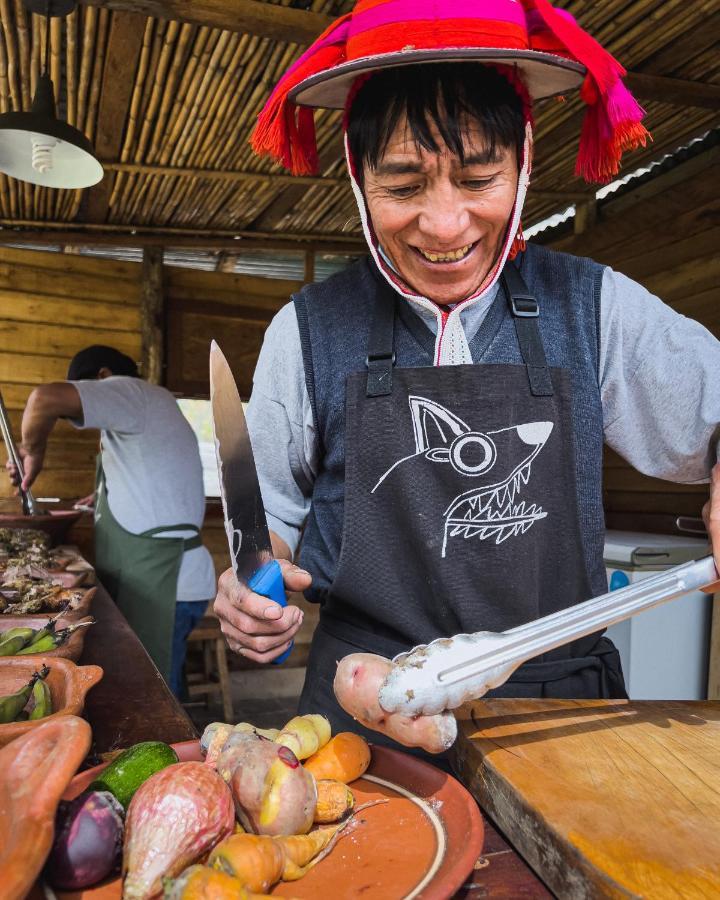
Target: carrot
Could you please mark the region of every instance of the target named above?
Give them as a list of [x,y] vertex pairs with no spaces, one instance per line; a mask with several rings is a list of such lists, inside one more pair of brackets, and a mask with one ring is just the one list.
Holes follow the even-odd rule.
[[227,838],[215,847],[208,858],[208,865],[235,878],[253,892],[266,892],[280,880],[288,881],[300,879],[309,868],[330,852],[333,839],[346,823],[315,830],[307,835],[277,836],[236,834]]

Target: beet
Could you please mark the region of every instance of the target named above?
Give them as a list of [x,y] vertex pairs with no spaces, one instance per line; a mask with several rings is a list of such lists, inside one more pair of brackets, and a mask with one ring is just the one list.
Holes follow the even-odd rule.
[[54,842],[46,866],[46,876],[52,887],[69,890],[81,889],[95,884],[119,869],[123,838],[123,809],[113,795],[106,791],[89,791],[79,795],[74,801],[60,803],[56,817]]

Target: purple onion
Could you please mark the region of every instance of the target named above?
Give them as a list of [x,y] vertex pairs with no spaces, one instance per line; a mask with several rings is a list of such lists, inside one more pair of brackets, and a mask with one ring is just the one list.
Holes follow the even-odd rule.
[[71,802],[61,802],[56,816],[54,841],[46,866],[46,875],[52,887],[71,890],[89,887],[109,876],[119,868],[123,839],[123,808],[112,794],[106,791],[84,792]]

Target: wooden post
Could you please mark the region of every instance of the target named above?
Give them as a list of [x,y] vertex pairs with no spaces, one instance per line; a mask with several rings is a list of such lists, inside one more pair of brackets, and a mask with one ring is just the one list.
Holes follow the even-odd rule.
[[574,223],[574,233],[577,235],[582,234],[591,228],[595,224],[597,216],[597,207],[595,199],[590,200],[576,204]]
[[304,283],[307,284],[314,282],[315,272],[315,255],[313,250],[306,250],[304,260]]
[[148,246],[143,248],[143,272],[141,298],[142,364],[142,375],[149,383],[162,384],[164,377],[164,307],[163,284],[163,247]]

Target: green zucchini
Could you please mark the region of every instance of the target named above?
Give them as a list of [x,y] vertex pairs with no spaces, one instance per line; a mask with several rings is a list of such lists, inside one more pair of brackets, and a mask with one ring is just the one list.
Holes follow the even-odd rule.
[[126,810],[139,786],[156,772],[178,761],[178,757],[173,748],[164,743],[156,741],[149,741],[136,744],[123,752],[104,769],[90,786],[89,790],[110,791]]

